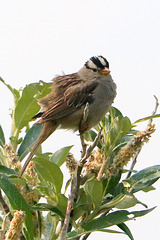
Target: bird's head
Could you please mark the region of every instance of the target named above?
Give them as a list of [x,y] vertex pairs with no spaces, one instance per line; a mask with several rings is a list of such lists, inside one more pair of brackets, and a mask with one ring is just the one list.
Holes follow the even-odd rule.
[[104,75],[108,75],[110,73],[109,66],[109,62],[102,56],[95,56],[91,57],[85,64],[84,67],[85,67],[89,70],[94,71],[92,72],[98,73]]

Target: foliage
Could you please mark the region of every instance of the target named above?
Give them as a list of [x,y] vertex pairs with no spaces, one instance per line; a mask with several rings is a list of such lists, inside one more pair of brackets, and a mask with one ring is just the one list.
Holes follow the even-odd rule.
[[[128,117],[124,117],[118,109],[111,107],[109,112],[95,128],[85,133],[85,140],[91,144],[95,141],[98,132],[102,129],[101,136],[97,144],[97,148],[93,150],[91,156],[78,167],[79,171],[76,200],[71,208],[72,213],[70,222],[72,226],[67,233],[66,239],[78,239],[82,236],[86,237],[94,231],[102,231],[108,233],[122,233],[127,235],[130,239],[134,239],[130,230],[127,226],[126,222],[151,212],[154,208],[148,209],[146,205],[142,203],[136,198],[135,193],[142,190],[148,192],[154,189],[153,185],[160,177],[160,165],[152,166],[140,171],[128,170],[124,169],[130,160],[136,158],[144,143],[148,141],[154,131],[154,127],[151,123],[145,131],[141,132],[135,129],[135,124],[132,124]],[[7,144],[2,125],[0,127],[0,187],[3,191],[3,198],[0,199],[2,206],[1,210],[5,213],[4,202],[9,210],[13,214],[16,210],[25,212],[24,228],[22,229],[23,239],[29,240],[42,238],[48,240],[58,239],[59,234],[61,230],[59,223],[63,223],[66,212],[68,197],[66,193],[62,191],[62,185],[66,184],[66,189],[73,180],[75,175],[78,174],[72,160],[77,161],[72,157],[68,158],[72,146],[67,146],[54,153],[42,153],[41,148],[34,158],[34,164],[30,165],[22,178],[18,179],[18,171],[21,167],[21,162],[28,153],[42,130],[42,125],[29,126],[32,118],[39,110],[39,106],[37,100],[49,93],[51,84],[42,82],[29,84],[22,90],[16,90],[6,83],[0,77],[0,81],[12,92],[14,103],[11,116],[12,120],[12,125],[10,143]],[[63,173],[60,167],[65,161],[69,162],[69,169],[71,176],[67,183],[64,183]],[[141,204],[142,210],[136,211],[128,209],[137,205]],[[116,231],[109,228],[116,225],[122,231]],[[144,118],[145,121],[154,117],[152,116]],[[8,224],[5,228],[1,230],[8,231]],[[1,222],[1,228],[5,224]],[[159,117],[159,114],[153,116]],[[141,118],[137,123],[143,120]]]

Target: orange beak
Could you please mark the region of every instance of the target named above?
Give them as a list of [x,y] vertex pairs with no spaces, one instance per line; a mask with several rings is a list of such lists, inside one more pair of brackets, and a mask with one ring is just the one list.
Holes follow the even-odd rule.
[[102,75],[108,75],[111,71],[110,72],[109,68],[105,67],[101,72]]

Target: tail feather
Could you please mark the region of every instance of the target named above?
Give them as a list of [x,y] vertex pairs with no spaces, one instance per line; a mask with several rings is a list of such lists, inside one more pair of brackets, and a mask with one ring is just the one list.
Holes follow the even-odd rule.
[[24,164],[24,165],[21,170],[19,174],[19,176],[20,178],[23,174],[26,168],[34,155],[41,144],[55,131],[58,125],[55,123],[48,121],[49,122],[45,122],[42,130],[39,137],[38,138],[33,147],[27,159]]

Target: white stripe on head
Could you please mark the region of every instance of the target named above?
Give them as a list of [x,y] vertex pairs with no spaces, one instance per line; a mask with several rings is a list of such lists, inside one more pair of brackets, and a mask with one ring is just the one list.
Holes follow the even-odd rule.
[[103,66],[106,66],[106,63],[104,59],[102,59],[104,58],[100,56],[96,57],[99,59]]
[[93,60],[89,60],[87,64],[90,69],[97,69],[97,66],[91,61]]

